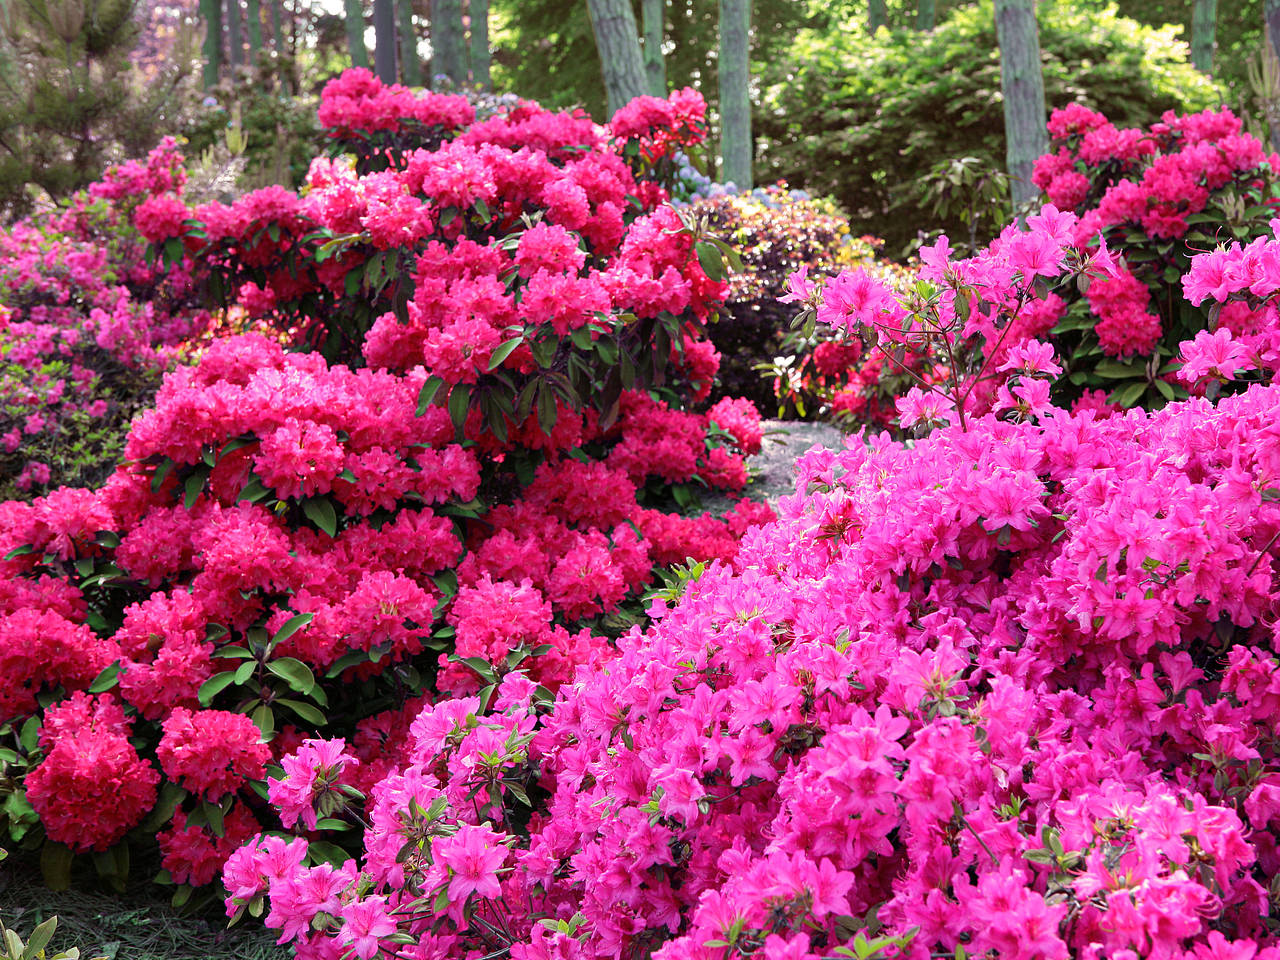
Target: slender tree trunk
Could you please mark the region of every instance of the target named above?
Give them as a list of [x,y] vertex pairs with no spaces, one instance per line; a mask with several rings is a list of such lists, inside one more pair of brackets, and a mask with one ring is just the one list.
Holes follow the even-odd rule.
[[374,0],[373,17],[375,36],[375,72],[385,85],[395,83],[397,79],[397,46],[395,12],[395,0]]
[[272,31],[272,42],[275,55],[276,76],[285,94],[290,94],[293,88],[292,79],[292,63],[287,57],[288,49],[283,27],[283,9],[284,0],[269,0]]
[[870,33],[874,35],[879,28],[887,24],[886,0],[869,0],[869,14],[868,25]]
[[642,52],[648,91],[651,95],[665,98],[667,94],[665,63],[662,49],[664,37],[665,15],[666,0],[642,0],[642,25],[644,42]]
[[488,26],[489,12],[489,0],[469,0],[471,81],[482,90],[491,90],[489,36]]
[[344,0],[344,18],[349,52],[353,67],[361,67],[367,69],[370,65],[365,40],[365,29],[362,0]]
[[218,83],[221,64],[223,22],[221,0],[200,0],[200,11],[206,30],[203,46],[204,63],[202,80],[204,89],[209,89]]
[[233,75],[243,63],[243,43],[241,21],[242,10],[240,0],[226,0],[226,18],[229,53],[228,62]]
[[1045,100],[1037,21],[1035,15],[1035,0],[995,0],[995,17],[1000,54],[1008,169],[1013,203],[1016,207],[1035,198],[1038,192],[1031,179],[1035,160],[1048,150]]
[[402,83],[411,86],[421,86],[423,82],[420,59],[418,53],[417,31],[414,22],[413,0],[397,0],[398,35],[400,51],[400,68]]
[[607,99],[607,108],[610,116],[631,100],[646,93],[645,74],[635,19],[630,0],[587,0],[589,14],[601,64]]
[[917,0],[917,6],[916,29],[920,31],[932,31],[936,25],[936,0]]
[[246,30],[251,64],[256,66],[263,44],[260,0],[246,0]]
[[1212,75],[1216,27],[1216,16],[1217,0],[1195,0],[1192,17],[1191,50],[1192,63],[1198,70],[1208,75]]
[[752,189],[752,154],[749,55],[751,0],[720,0],[719,7],[720,52],[718,69],[721,122],[721,179],[735,184],[740,191]]
[[[1268,77],[1269,69],[1272,76],[1280,76],[1280,0],[1264,0],[1264,25],[1265,48],[1263,52],[1264,63],[1260,64],[1262,78]],[[1270,140],[1273,150],[1280,150],[1280,121],[1277,116],[1278,103],[1264,101],[1268,118]]]
[[432,71],[435,76],[445,75],[455,86],[465,83],[467,75],[464,31],[462,21],[462,0],[431,0],[431,37],[433,54]]

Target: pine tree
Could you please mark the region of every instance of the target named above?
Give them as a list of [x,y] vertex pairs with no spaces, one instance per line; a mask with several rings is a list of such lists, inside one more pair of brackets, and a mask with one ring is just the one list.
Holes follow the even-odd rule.
[[1035,17],[1035,0],[995,0],[995,20],[1000,53],[1002,88],[1007,146],[1007,169],[1010,179],[1012,199],[1016,207],[1035,198],[1039,192],[1030,179],[1036,159],[1047,151],[1046,110],[1037,21]]
[[636,23],[630,0],[586,0],[601,65],[610,116],[631,100],[646,93],[647,88]]
[[132,145],[139,137],[139,106],[129,84],[129,55],[138,36],[134,0],[99,0],[90,7],[84,0],[28,0],[21,4],[6,4],[3,33],[0,37],[0,213],[0,218],[22,214],[31,205],[26,186],[33,185],[58,199],[99,177],[111,149],[127,138]]

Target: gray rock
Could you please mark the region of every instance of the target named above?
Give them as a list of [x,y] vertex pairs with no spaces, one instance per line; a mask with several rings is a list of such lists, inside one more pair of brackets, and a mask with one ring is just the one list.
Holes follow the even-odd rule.
[[[744,492],[747,497],[756,500],[765,500],[775,507],[780,497],[795,493],[795,460],[812,447],[819,444],[834,450],[844,450],[846,434],[829,423],[797,421],[764,421],[765,435],[762,451],[746,461],[752,478]],[[732,507],[732,501],[719,494],[702,496],[704,507],[715,514],[722,514]]]

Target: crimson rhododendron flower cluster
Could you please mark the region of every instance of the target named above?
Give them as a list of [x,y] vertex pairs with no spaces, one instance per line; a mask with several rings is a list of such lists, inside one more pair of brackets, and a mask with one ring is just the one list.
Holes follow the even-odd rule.
[[[725,293],[700,267],[699,239],[669,210],[642,163],[621,153],[646,127],[633,118],[623,139],[584,119],[525,104],[478,124],[451,98],[415,97],[358,73],[334,81],[322,111],[338,137],[392,131],[404,150],[366,140],[376,170],[319,158],[303,195],[275,187],[192,209],[182,200],[180,175],[147,196],[132,213],[137,230],[150,241],[156,270],[199,274],[248,312],[300,335],[290,347],[258,334],[213,339],[196,363],[173,370],[129,431],[122,464],[99,490],[57,490],[30,503],[0,503],[0,721],[21,735],[14,768],[51,840],[78,850],[110,848],[143,820],[158,838],[168,881],[206,884],[233,849],[265,827],[331,829],[337,805],[382,781],[417,715],[438,697],[492,699],[510,676],[547,702],[580,664],[610,656],[611,639],[644,615],[638,600],[658,564],[732,557],[744,531],[774,517],[769,506],[736,498],[748,480],[743,456],[761,449],[760,417],[749,404],[727,398],[700,413],[719,363],[702,327]],[[676,485],[690,506],[698,486],[725,491],[736,501],[725,516],[671,513]],[[99,820],[94,806],[126,779],[125,802]],[[700,118],[700,103],[681,93],[670,102],[681,117]],[[329,756],[334,737],[349,745],[349,761]],[[298,758],[314,754],[316,766],[304,785]],[[429,126],[436,143],[411,145]],[[701,136],[692,118],[680,135]]]

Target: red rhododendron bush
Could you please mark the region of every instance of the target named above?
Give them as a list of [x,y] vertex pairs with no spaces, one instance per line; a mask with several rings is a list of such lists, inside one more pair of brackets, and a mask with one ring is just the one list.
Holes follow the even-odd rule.
[[[1276,877],[1280,872],[1280,676],[1275,655],[1280,638],[1280,387],[1257,382],[1235,397],[1178,401],[1157,412],[1063,411],[1048,400],[1049,379],[1060,371],[1051,345],[1029,340],[1009,349],[1008,364],[953,367],[942,384],[921,384],[903,404],[904,418],[938,429],[909,445],[882,436],[804,455],[778,523],[747,531],[733,560],[691,570],[649,607],[655,626],[630,631],[546,699],[524,671],[497,672],[491,695],[465,694],[424,707],[380,756],[373,781],[359,743],[314,738],[286,757],[268,795],[290,833],[261,835],[226,862],[227,914],[257,914],[303,957],[705,958],[940,957],[1280,958]],[[996,348],[1044,283],[1113,276],[1121,267],[1104,252],[1073,245],[1076,216],[1047,207],[980,257],[952,263],[943,244],[926,254],[926,276],[905,303],[866,277],[834,281],[816,301],[817,318],[876,333],[925,334],[954,349],[973,337]],[[1280,240],[1269,238],[1196,260],[1187,292],[1242,305],[1255,315],[1251,331],[1182,344],[1188,381],[1229,384],[1253,368],[1267,381],[1276,371],[1273,268]],[[362,826],[363,855],[338,863],[323,857],[331,828]]]
[[[739,491],[747,481],[743,455],[760,449],[760,419],[748,402],[726,399],[699,413],[718,363],[701,327],[725,291],[701,270],[702,243],[674,214],[645,165],[678,138],[701,136],[701,101],[642,99],[618,114],[612,129],[529,105],[473,126],[460,98],[415,99],[354,71],[326,91],[327,123],[370,127],[372,173],[320,159],[302,196],[273,187],[225,205],[186,206],[178,180],[139,203],[134,221],[162,260],[300,339],[295,350],[256,334],[213,340],[197,364],[173,371],[129,432],[123,464],[100,490],[59,489],[30,503],[0,503],[0,721],[13,736],[0,758],[18,789],[3,809],[9,834],[30,847],[45,842],[44,864],[56,878],[74,852],[95,851],[98,869],[117,882],[128,865],[117,844],[158,839],[168,881],[206,885],[232,851],[263,829],[295,826],[299,815],[266,806],[280,784],[277,762],[317,736],[346,738],[360,765],[344,782],[367,791],[395,766],[419,711],[435,702],[504,703],[499,681],[518,667],[530,694],[549,701],[577,666],[610,656],[610,639],[642,615],[638,598],[657,564],[732,557],[745,530],[774,516],[766,505],[742,500],[724,516],[669,514],[673,487]],[[398,153],[372,135],[410,108],[436,141]],[[301,821],[327,831],[343,824],[324,812]],[[342,835],[312,853],[341,861]]]

